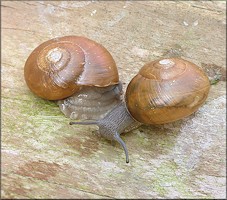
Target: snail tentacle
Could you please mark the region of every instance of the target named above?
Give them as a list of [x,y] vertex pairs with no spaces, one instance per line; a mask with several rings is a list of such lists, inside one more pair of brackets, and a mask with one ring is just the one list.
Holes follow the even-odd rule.
[[114,135],[114,139],[120,144],[121,144],[122,148],[123,147],[126,157],[126,163],[129,163],[129,159],[128,152],[125,142],[121,139],[120,135],[116,132]]
[[69,122],[69,125],[76,125],[74,124],[83,125],[94,125],[92,124],[97,125],[98,123],[98,121],[82,121],[80,122]]
[[[123,148],[126,156],[126,163],[129,163],[129,159],[128,152],[125,142],[121,139],[120,134],[117,132],[114,133],[116,134],[109,134],[111,135],[113,140],[117,141]],[[89,121],[73,122],[68,123],[71,125],[96,125],[100,127],[99,121],[98,120],[96,121]]]

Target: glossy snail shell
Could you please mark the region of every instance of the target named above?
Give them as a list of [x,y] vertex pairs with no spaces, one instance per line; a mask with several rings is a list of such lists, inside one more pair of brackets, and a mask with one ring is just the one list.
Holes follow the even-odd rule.
[[210,86],[209,80],[205,73],[196,65],[190,62],[180,58],[171,58],[167,59],[162,59],[154,61],[144,65],[136,76],[132,79],[127,88],[125,99],[128,109],[133,118],[142,123],[149,124],[161,124],[175,121],[187,116],[188,116],[194,112],[203,104],[207,97],[209,92]]
[[34,50],[30,55],[25,63],[24,72],[25,81],[30,89],[37,95],[45,99],[52,100],[56,100],[63,99],[70,96],[81,88],[81,86],[92,86],[103,87],[118,84],[119,80],[118,71],[114,60],[109,52],[100,44],[85,37],[73,36],[66,36],[64,37],[54,38],[43,43],[36,48]]

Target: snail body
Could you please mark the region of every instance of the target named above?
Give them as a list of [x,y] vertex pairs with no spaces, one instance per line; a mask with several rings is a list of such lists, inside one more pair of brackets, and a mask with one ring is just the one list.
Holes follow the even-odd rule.
[[129,162],[128,152],[125,144],[120,137],[120,134],[137,123],[137,125],[144,124],[162,124],[176,121],[190,115],[199,109],[199,108],[205,101],[208,95],[210,87],[209,79],[203,71],[196,65],[190,62],[180,58],[170,58],[168,59],[160,59],[146,64],[141,68],[139,72],[130,82],[126,90],[125,99],[111,110],[104,118],[95,121],[73,122],[69,124],[94,124],[98,126],[100,134],[104,136],[105,138],[118,141],[122,146],[126,155],[126,162]]
[[[58,104],[61,110],[67,117],[71,117],[73,119],[97,119],[104,116],[107,111],[112,109],[115,105],[119,103],[122,92],[122,87],[120,82],[117,68],[114,59],[104,46],[94,41],[84,37],[74,36],[64,36],[46,41],[35,48],[29,56],[25,64],[24,71],[25,80],[30,90],[38,96],[44,99],[57,101]],[[94,103],[99,99],[100,108],[106,107],[96,112],[94,110]],[[85,109],[75,110],[76,106],[81,105],[81,101]],[[84,100],[88,101],[86,105],[85,104]],[[88,97],[84,97],[86,93]]]

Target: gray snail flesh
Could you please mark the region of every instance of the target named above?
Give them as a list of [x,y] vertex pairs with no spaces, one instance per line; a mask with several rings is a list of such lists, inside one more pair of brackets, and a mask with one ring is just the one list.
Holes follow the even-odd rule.
[[133,118],[128,111],[126,107],[126,105],[124,101],[122,101],[122,102],[115,106],[104,118],[94,121],[71,122],[70,121],[70,125],[76,124],[87,125],[96,125],[99,127],[99,131],[100,135],[109,140],[113,140],[118,142],[123,148],[126,156],[126,163],[129,163],[129,159],[128,152],[126,145],[120,136],[121,133],[130,131],[135,128],[141,125],[141,123],[133,119]]
[[60,109],[65,115],[65,116],[70,118],[71,119],[89,120],[94,119],[100,119],[102,118],[111,110],[118,104],[120,103],[122,94],[122,86],[121,82],[118,84],[105,87],[97,87],[93,86],[91,87],[87,86],[87,87],[84,86],[80,91],[65,99],[57,101],[57,105],[58,104]]

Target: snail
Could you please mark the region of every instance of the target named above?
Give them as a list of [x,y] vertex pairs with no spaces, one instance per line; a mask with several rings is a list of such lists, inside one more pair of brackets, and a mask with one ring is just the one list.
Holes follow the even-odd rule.
[[[27,84],[31,91],[40,97],[44,99],[56,101],[59,106],[61,111],[68,117],[72,119],[98,119],[105,116],[107,112],[121,101],[122,85],[119,79],[118,70],[115,62],[112,56],[105,47],[98,43],[85,37],[73,36],[65,36],[52,39],[44,42],[34,49],[27,59],[24,68],[24,77]],[[97,109],[97,105],[99,105],[99,109]]]
[[128,151],[124,142],[119,135],[137,123],[137,125],[144,124],[162,124],[176,121],[190,115],[199,109],[205,101],[209,93],[210,85],[207,75],[195,64],[186,60],[179,58],[169,58],[167,59],[160,59],[147,63],[140,69],[138,74],[131,80],[126,89],[126,92],[123,100],[117,105],[104,117],[97,120],[93,120],[74,122],[70,122],[70,125],[75,124],[80,124],[84,125],[93,124],[99,126],[99,133],[107,139],[118,141],[123,147],[126,157],[126,163],[130,162],[129,161]]

